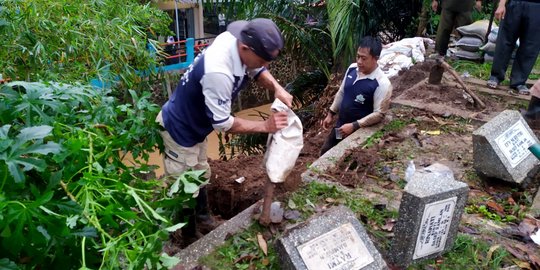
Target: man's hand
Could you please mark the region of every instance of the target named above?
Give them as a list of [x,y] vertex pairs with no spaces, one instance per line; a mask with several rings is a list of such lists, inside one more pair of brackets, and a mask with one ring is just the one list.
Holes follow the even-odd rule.
[[265,121],[265,128],[268,133],[274,133],[286,127],[287,127],[288,123],[287,118],[287,112],[276,112],[271,114],[269,118]]
[[343,138],[344,138],[348,136],[354,132],[354,128],[352,123],[349,123],[345,124],[340,127],[339,128],[340,133],[341,133]]
[[504,19],[506,11],[506,9],[505,5],[499,5],[495,12],[495,18],[496,16],[497,20],[501,20]]
[[275,88],[275,93],[274,91],[275,98],[279,99],[280,100],[291,109],[292,105],[293,96],[286,91],[281,85],[277,85]]
[[328,130],[331,126],[333,122],[334,118],[334,117],[331,113],[327,113],[327,115],[324,120],[322,120],[321,124],[324,130]]
[[432,7],[433,12],[437,12],[438,6],[438,2],[437,0],[433,0],[431,4],[431,9]]
[[482,1],[476,1],[476,2],[475,6],[476,10],[480,12],[482,9]]

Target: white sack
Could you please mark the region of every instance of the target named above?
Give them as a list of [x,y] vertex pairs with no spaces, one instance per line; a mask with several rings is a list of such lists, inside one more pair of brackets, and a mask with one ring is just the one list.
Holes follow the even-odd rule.
[[292,170],[303,146],[303,128],[300,120],[291,109],[278,99],[276,99],[270,108],[274,111],[287,111],[288,126],[282,129],[273,134],[269,134],[267,145],[267,149],[264,158],[267,174],[272,183],[280,183],[284,182],[286,178]]

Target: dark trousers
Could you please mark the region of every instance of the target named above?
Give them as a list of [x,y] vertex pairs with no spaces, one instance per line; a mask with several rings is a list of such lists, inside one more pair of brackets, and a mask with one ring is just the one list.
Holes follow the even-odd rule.
[[519,85],[524,85],[534,65],[540,50],[540,3],[536,3],[516,0],[512,0],[507,4],[505,17],[501,22],[498,34],[496,45],[495,55],[491,71],[491,76],[495,77],[500,81],[504,80],[506,71],[512,54],[515,48],[517,39],[520,38],[520,45],[517,51],[512,67],[510,78],[510,86],[515,87]]
[[436,38],[436,46],[435,51],[441,55],[446,55],[451,34],[454,28],[470,24],[472,23],[472,11],[464,12],[457,12],[446,9],[443,8],[441,14],[438,28]]
[[343,139],[336,139],[336,135],[335,128],[332,128],[326,140],[321,149],[320,155],[322,156],[325,153],[340,142]]

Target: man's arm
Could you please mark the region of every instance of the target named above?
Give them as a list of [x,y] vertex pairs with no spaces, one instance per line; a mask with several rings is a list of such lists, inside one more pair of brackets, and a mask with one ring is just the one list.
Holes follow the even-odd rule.
[[343,99],[344,86],[345,82],[346,74],[334,98],[333,102],[327,112],[326,118],[322,120],[322,126],[324,130],[328,130],[334,121],[335,116],[339,111],[340,106]]
[[371,126],[380,122],[383,120],[390,107],[390,100],[392,92],[392,86],[389,82],[387,85],[381,85],[376,91],[374,97],[374,111],[368,115],[361,119],[357,120],[358,126],[361,127]]
[[233,84],[232,80],[226,75],[222,73],[209,73],[204,76],[202,80],[203,90],[207,115],[211,120],[214,130],[223,131],[234,133],[255,133],[260,132],[273,133],[287,126],[287,112],[273,113],[266,121],[254,121],[232,117],[231,114],[231,99]]
[[287,112],[277,112],[272,114],[267,120],[263,121],[254,121],[240,118],[236,117],[233,118],[233,123],[232,127],[227,132],[234,133],[274,133],[281,129],[286,127],[288,123],[287,120]]
[[292,107],[292,103],[293,97],[279,84],[268,70],[264,69],[257,77],[256,81],[258,85],[274,92],[275,98],[279,99],[289,107]]

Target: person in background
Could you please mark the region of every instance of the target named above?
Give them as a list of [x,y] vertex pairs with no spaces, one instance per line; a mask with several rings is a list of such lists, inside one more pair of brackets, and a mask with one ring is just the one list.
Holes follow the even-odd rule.
[[361,40],[357,52],[356,63],[351,64],[347,70],[344,78],[331,106],[328,111],[327,115],[322,122],[323,129],[327,130],[332,126],[337,114],[337,121],[334,127],[330,132],[321,150],[322,155],[337,144],[342,139],[349,135],[359,128],[369,126],[380,122],[385,118],[385,113],[389,110],[392,91],[392,87],[390,81],[378,66],[377,61],[379,58],[382,48],[381,42],[378,38],[367,36]]
[[[165,144],[164,167],[166,175],[178,175],[189,169],[206,170],[205,178],[210,179],[210,169],[207,159],[207,136],[214,130],[233,133],[273,133],[287,126],[287,112],[272,113],[266,121],[253,121],[231,116],[231,104],[238,94],[252,78],[259,85],[272,91],[274,95],[288,106],[292,106],[292,96],[280,85],[265,67],[276,58],[285,43],[278,27],[269,19],[258,18],[250,21],[237,21],[230,24],[227,31],[220,34],[208,48],[198,55],[181,79],[175,91],[162,108],[156,119],[162,128],[161,135]],[[191,242],[199,237],[197,226],[212,230],[216,224],[208,209],[207,188],[202,186],[196,199],[195,215],[189,215],[188,225],[182,229],[182,235]]]
[[525,84],[538,56],[540,48],[540,0],[510,0],[507,4],[507,0],[500,0],[494,16],[501,21],[496,43],[495,54],[491,71],[487,84],[491,88],[496,88],[505,78],[506,71],[517,41],[519,37],[520,45],[517,50],[510,75],[510,88],[518,92],[518,94],[527,95],[531,93]]
[[[435,50],[441,56],[445,56],[447,53],[448,45],[450,40],[450,36],[453,30],[458,27],[471,24],[472,22],[472,10],[474,6],[480,11],[482,6],[482,2],[473,0],[443,0],[442,3],[441,14],[437,32]],[[439,1],[433,0],[431,5],[434,12],[436,12],[439,7]]]

